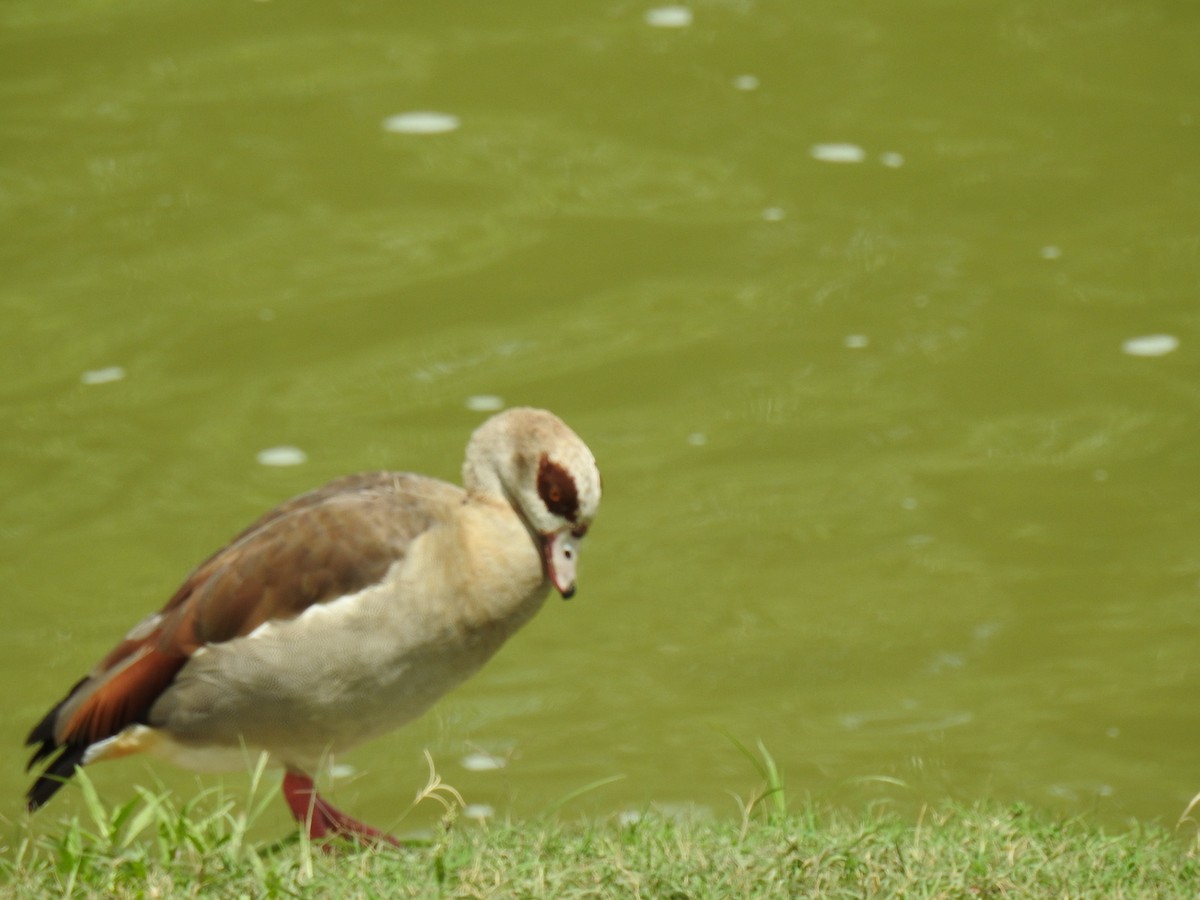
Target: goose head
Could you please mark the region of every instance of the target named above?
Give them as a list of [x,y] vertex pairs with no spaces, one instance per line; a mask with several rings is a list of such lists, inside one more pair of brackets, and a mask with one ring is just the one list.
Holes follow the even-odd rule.
[[540,549],[547,576],[565,600],[574,595],[580,545],[597,511],[601,495],[601,477],[591,450],[560,418],[546,411],[532,408],[512,408],[492,417],[475,430],[468,445],[463,473],[467,492],[502,497],[519,514]]

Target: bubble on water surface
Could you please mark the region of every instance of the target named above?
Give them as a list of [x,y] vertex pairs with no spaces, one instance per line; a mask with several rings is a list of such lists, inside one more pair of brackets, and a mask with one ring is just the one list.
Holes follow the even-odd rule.
[[455,115],[433,111],[412,111],[391,116],[384,120],[383,125],[384,130],[392,133],[415,134],[439,134],[454,131],[460,127],[460,119]]
[[860,163],[865,160],[866,154],[862,147],[849,143],[823,143],[814,145],[810,149],[810,156],[819,161],[834,163]]
[[905,160],[902,154],[895,152],[885,152],[880,155],[879,159],[882,165],[891,168],[898,168],[904,165]]
[[504,406],[504,401],[502,397],[495,395],[482,394],[469,396],[466,401],[466,408],[473,411],[496,411],[501,410]]
[[866,348],[870,342],[868,336],[863,334],[849,334],[843,340],[843,346],[849,349],[859,349]]
[[757,89],[760,85],[760,81],[756,76],[749,74],[744,74],[735,77],[732,82],[733,86],[738,90],[745,91],[752,91]]
[[1041,258],[1048,260],[1056,260],[1062,257],[1062,249],[1055,245],[1046,245],[1041,248],[1040,253]]
[[985,621],[977,625],[972,632],[972,637],[977,641],[984,642],[989,641],[998,635],[1002,631],[1000,623],[993,621]]
[[260,465],[279,467],[301,465],[307,461],[307,456],[305,452],[297,447],[284,445],[268,448],[261,451],[255,456]]
[[126,377],[125,370],[119,366],[112,366],[104,368],[82,372],[80,380],[83,385],[95,385],[109,383],[122,380]]
[[672,5],[648,9],[644,15],[645,22],[652,27],[669,28],[684,28],[690,26],[693,21],[693,14],[691,8],[680,5]]
[[780,207],[768,207],[762,211],[761,216],[764,221],[774,222],[783,220],[786,216],[785,210]]
[[489,804],[481,803],[472,803],[466,805],[463,810],[463,813],[466,818],[477,821],[483,821],[494,817],[495,813],[495,808]]
[[1165,334],[1154,334],[1134,337],[1122,342],[1122,351],[1129,355],[1143,357],[1154,357],[1163,356],[1176,350],[1179,346],[1179,339],[1173,335]]
[[869,711],[843,714],[839,722],[845,731],[862,731],[876,735],[895,735],[935,733],[970,724],[974,718],[973,714],[966,710],[957,711],[953,710],[921,716],[920,711],[910,704],[906,704],[903,711]]
[[508,762],[503,758],[484,752],[473,752],[462,758],[460,762],[464,769],[477,772],[484,771],[494,771],[504,768]]
[[927,670],[930,674],[937,675],[950,671],[957,671],[965,668],[967,662],[965,657],[960,653],[944,652],[937,653],[927,666]]
[[707,436],[702,432],[694,432],[688,435],[687,442],[692,446],[703,446],[707,444]]
[[332,779],[342,779],[350,777],[356,774],[356,769],[352,764],[341,763],[330,766],[328,773]]

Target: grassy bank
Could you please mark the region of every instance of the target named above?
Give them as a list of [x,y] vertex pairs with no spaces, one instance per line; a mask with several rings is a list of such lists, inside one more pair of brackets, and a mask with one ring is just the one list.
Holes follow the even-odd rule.
[[245,840],[247,823],[271,792],[249,803],[210,796],[182,807],[148,791],[123,806],[107,808],[85,787],[88,816],[29,830],[27,825],[9,825],[8,845],[0,849],[0,896],[117,896],[540,897],[1014,897],[1194,897],[1200,895],[1200,866],[1191,854],[1193,838],[1154,826],[1108,834],[1082,820],[1062,820],[1015,807],[941,805],[908,819],[880,812],[860,817],[829,811],[780,812],[759,807],[742,822],[677,822],[653,815],[587,824],[549,821],[483,826],[451,821],[428,841],[403,849],[360,849],[345,844],[328,854],[294,836],[273,845]]

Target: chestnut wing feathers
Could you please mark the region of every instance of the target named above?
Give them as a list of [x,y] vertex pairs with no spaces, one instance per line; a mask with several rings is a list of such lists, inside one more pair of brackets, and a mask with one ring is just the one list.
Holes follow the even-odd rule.
[[161,610],[138,626],[56,705],[29,734],[26,744],[36,748],[27,768],[54,756],[27,796],[30,809],[44,804],[81,762],[88,746],[140,721],[198,648],[249,634],[266,621],[294,618],[311,606],[354,592],[380,581],[390,566],[402,559],[409,544],[432,524],[431,505],[449,500],[457,488],[415,475],[381,472],[346,476],[274,508],[196,568]]

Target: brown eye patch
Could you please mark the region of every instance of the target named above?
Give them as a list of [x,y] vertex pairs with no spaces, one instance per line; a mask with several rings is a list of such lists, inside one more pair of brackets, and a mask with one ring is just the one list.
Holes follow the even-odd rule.
[[543,455],[540,460],[537,478],[537,492],[549,511],[569,521],[575,521],[579,512],[579,503],[577,489],[573,478],[562,466]]

